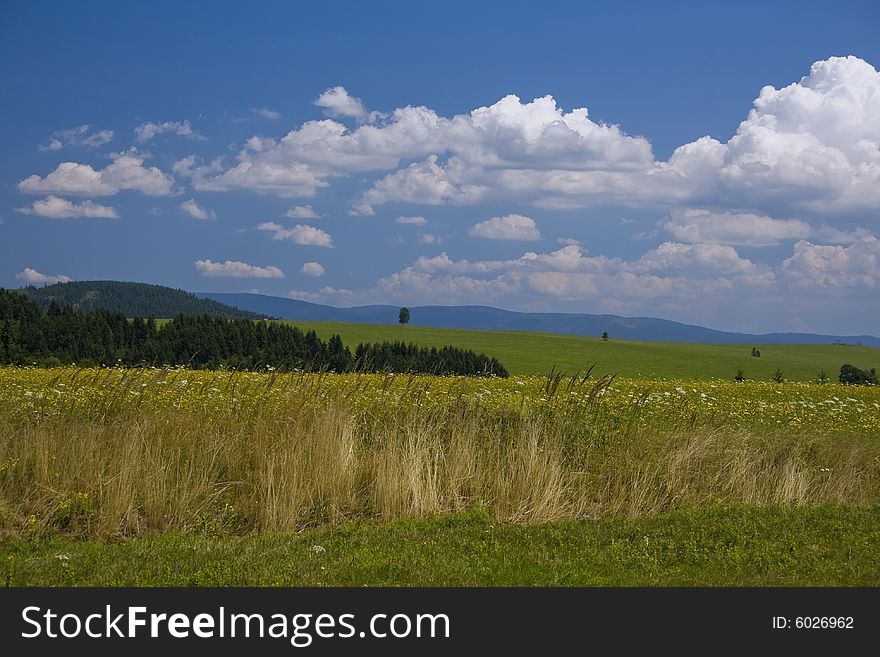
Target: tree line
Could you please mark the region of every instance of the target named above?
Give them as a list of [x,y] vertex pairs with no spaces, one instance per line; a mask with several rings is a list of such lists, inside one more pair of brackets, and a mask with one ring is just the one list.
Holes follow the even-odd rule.
[[229,368],[254,370],[263,369],[348,372],[357,371],[423,372],[441,374],[508,376],[507,370],[496,359],[454,347],[422,347],[402,342],[358,345],[353,354],[337,334],[324,341],[313,331],[304,332],[297,327],[276,322],[233,319],[203,315],[180,315],[162,324],[151,318],[127,318],[124,313],[98,309],[83,313],[53,301],[45,312],[23,294],[0,289],[0,363],[53,365],[75,363],[81,365],[178,365],[206,369]]

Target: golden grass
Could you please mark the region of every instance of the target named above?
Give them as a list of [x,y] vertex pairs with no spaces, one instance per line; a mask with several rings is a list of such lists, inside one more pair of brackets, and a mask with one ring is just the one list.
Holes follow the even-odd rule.
[[[30,420],[0,410],[0,525],[7,534],[50,531],[98,537],[131,536],[172,530],[221,532],[288,530],[355,517],[391,518],[442,514],[482,505],[500,520],[522,523],[544,522],[568,517],[645,516],[679,508],[725,503],[761,505],[876,504],[880,501],[880,443],[875,436],[828,434],[808,430],[763,433],[688,420],[660,425],[636,421],[640,400],[612,416],[603,412],[601,388],[609,382],[585,383],[589,403],[503,410],[472,400],[455,399],[428,407],[413,402],[427,390],[415,386],[392,405],[366,411],[343,394],[324,395],[320,377],[303,385],[286,405],[260,404],[255,387],[245,392],[233,386],[224,394],[252,397],[204,412],[191,412],[174,405],[115,403],[113,412],[59,413]],[[117,397],[135,386],[127,379]]]

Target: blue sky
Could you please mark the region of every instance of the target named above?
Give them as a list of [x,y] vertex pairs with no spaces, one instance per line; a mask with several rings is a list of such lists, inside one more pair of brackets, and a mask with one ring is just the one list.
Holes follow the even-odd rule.
[[6,2],[0,5],[0,128],[5,157],[0,160],[0,285],[11,287],[70,279],[137,280],[197,291],[255,291],[325,303],[484,304],[513,309],[656,316],[731,330],[879,333],[880,309],[880,5],[874,2],[680,3],[333,3],[176,3],[154,2]]

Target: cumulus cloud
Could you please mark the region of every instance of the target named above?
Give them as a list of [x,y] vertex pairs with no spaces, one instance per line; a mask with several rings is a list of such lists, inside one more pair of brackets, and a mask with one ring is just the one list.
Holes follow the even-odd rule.
[[731,246],[720,244],[686,244],[671,242],[665,242],[645,254],[628,268],[635,272],[649,272],[653,273],[681,271],[687,274],[698,275],[702,270],[727,275],[758,275],[762,272],[772,276],[768,267],[760,265],[740,256],[736,249]]
[[156,167],[144,167],[146,156],[134,150],[111,155],[112,162],[102,169],[96,170],[91,165],[72,162],[63,162],[45,177],[33,175],[19,182],[17,187],[21,192],[36,194],[62,194],[80,196],[110,196],[126,190],[138,191],[149,196],[170,196],[175,194],[174,179]]
[[512,214],[501,217],[494,217],[482,222],[477,223],[468,230],[468,235],[472,237],[480,237],[489,239],[502,240],[536,241],[540,239],[540,233],[533,219],[529,217],[517,214]]
[[223,262],[214,262],[210,260],[197,260],[194,265],[202,276],[209,277],[252,278],[285,278],[282,270],[275,266],[268,266],[264,267],[252,265],[244,262],[227,260]]
[[240,151],[237,164],[229,169],[224,170],[222,159],[218,158],[207,164],[200,164],[194,156],[187,157],[175,163],[173,169],[176,174],[192,179],[192,185],[197,191],[220,192],[239,190],[248,190],[263,194],[273,194],[283,198],[315,196],[317,190],[328,185],[326,180],[327,175],[316,172],[307,165],[293,161],[279,153],[261,153],[262,146],[251,138],[245,148]]
[[266,119],[272,120],[276,120],[280,118],[281,114],[277,111],[266,108],[252,108],[251,111],[256,115]]
[[353,214],[374,215],[374,205],[398,202],[432,205],[476,203],[487,195],[489,187],[467,183],[468,175],[466,164],[458,158],[451,158],[445,166],[438,165],[438,156],[431,155],[421,162],[416,162],[375,182],[372,187],[354,203]]
[[258,225],[258,229],[270,233],[273,240],[290,240],[300,245],[308,245],[325,247],[329,248],[333,246],[331,236],[326,232],[317,228],[307,225],[299,224],[290,229],[273,222],[266,222]]
[[185,120],[177,122],[168,121],[158,124],[151,122],[142,123],[135,128],[135,139],[139,142],[146,142],[160,135],[169,133],[191,139],[202,140],[206,139],[201,135],[194,131],[189,121]]
[[[446,162],[438,158],[407,175],[405,169],[387,175],[354,204],[356,209],[368,215],[376,204],[395,202],[419,202],[417,195],[407,191],[416,180],[421,190],[441,189],[440,193],[426,193],[424,204],[471,204],[485,199],[524,200],[546,208],[575,208],[597,203],[618,203],[626,205],[718,205],[737,212],[743,207],[766,209],[766,215],[860,211],[880,209],[880,75],[869,63],[854,57],[836,57],[813,64],[809,75],[783,89],[765,87],[735,134],[726,144],[706,136],[678,148],[667,162],[654,162],[647,139],[628,136],[615,126],[593,123],[584,108],[563,113],[550,96],[527,103],[508,96],[494,105],[446,120],[439,117],[423,143],[436,142],[433,154],[450,153]],[[459,186],[465,183],[482,188],[480,196],[460,194]],[[456,171],[467,171],[466,176],[456,177]]]
[[95,148],[105,144],[112,140],[115,132],[106,129],[95,131],[91,131],[91,125],[85,124],[72,129],[60,130],[53,133],[47,143],[37,148],[42,151],[55,151],[70,147],[82,147]]
[[[593,120],[586,108],[562,109],[551,95],[524,101],[510,94],[487,106],[446,118],[426,106],[405,106],[381,118],[370,114],[361,101],[339,86],[329,89],[315,101],[328,115],[358,120],[353,128],[331,118],[306,122],[277,138],[251,137],[232,163],[219,159],[203,164],[191,158],[178,172],[190,176],[197,191],[249,190],[286,197],[312,197],[336,177],[361,172],[383,173],[352,204],[352,214],[372,215],[381,204],[468,205],[491,202],[528,204],[547,209],[570,209],[609,204],[669,209],[706,208],[714,214],[753,215],[750,221],[769,234],[767,240],[803,239],[803,225],[762,222],[755,217],[798,217],[779,221],[815,223],[830,212],[844,214],[880,210],[880,74],[868,63],[855,57],[834,57],[815,63],[805,77],[783,88],[765,87],[732,138],[725,143],[707,136],[679,147],[667,161],[655,161],[649,140],[626,133],[621,127]],[[669,224],[674,240],[690,240],[689,233],[746,244],[742,235],[716,237],[724,222],[717,218],[697,221],[697,226]]]
[[395,222],[399,224],[412,225],[422,226],[428,223],[426,219],[422,216],[400,216],[395,219]]
[[437,244],[441,242],[440,238],[433,234],[429,233],[420,233],[417,239],[418,243],[423,244]]
[[34,201],[30,207],[16,208],[19,213],[36,215],[53,219],[64,219],[78,217],[109,218],[118,218],[118,214],[114,208],[97,204],[89,200],[77,203],[55,196],[49,196],[44,199]]
[[751,205],[778,206],[820,213],[830,211],[843,212],[880,208],[880,73],[865,61],[852,56],[831,58],[813,64],[807,77],[780,89],[766,85],[734,136],[725,144],[707,137],[678,149],[669,162],[670,167],[700,186],[693,194],[710,193],[732,202],[747,202]]
[[180,209],[192,218],[200,220],[207,220],[217,218],[214,212],[206,209],[199,205],[193,198],[180,204]]
[[44,274],[32,268],[28,267],[21,272],[15,275],[17,279],[29,284],[44,284],[65,283],[73,281],[71,277],[64,275],[52,275]]
[[309,276],[314,277],[320,277],[324,276],[325,272],[325,268],[321,264],[317,262],[307,262],[302,265],[301,272]]
[[[308,121],[278,140],[253,136],[238,155],[238,163],[227,169],[218,163],[213,170],[192,169],[198,184],[215,191],[240,187],[287,196],[310,196],[332,176],[355,172],[395,169],[406,159],[422,159],[400,176],[385,181],[356,204],[358,212],[369,214],[373,204],[407,200],[427,186],[435,189],[420,203],[465,203],[479,201],[482,184],[468,182],[476,172],[489,178],[506,170],[532,169],[548,172],[566,168],[578,171],[612,172],[642,170],[652,164],[651,144],[644,138],[627,136],[617,127],[591,121],[585,108],[564,112],[549,95],[524,104],[517,96],[508,96],[491,106],[445,119],[429,108],[407,106],[378,121],[376,115],[368,113],[361,102],[339,87],[322,94],[317,104],[333,115],[357,118],[361,123],[354,131],[335,120]],[[441,164],[440,155],[449,157]]]
[[784,220],[748,213],[712,212],[704,210],[693,209],[673,212],[670,218],[661,223],[661,227],[675,239],[682,242],[699,243],[714,243],[736,245],[767,246],[776,245],[783,241],[803,239],[810,236],[812,230],[809,224],[795,219]]
[[791,257],[783,261],[780,268],[782,273],[793,286],[814,290],[818,288],[841,288],[864,287],[872,289],[876,288],[880,282],[880,241],[872,235],[857,239],[847,246],[835,245],[819,245],[803,240],[796,243]]
[[318,97],[315,101],[315,105],[322,108],[326,115],[333,117],[345,117],[354,118],[360,121],[370,120],[371,115],[366,109],[361,99],[351,96],[345,88],[341,86],[336,86],[327,90]]
[[550,299],[625,304],[693,303],[697,299],[712,300],[721,292],[767,289],[774,284],[775,274],[769,267],[740,256],[733,247],[723,245],[666,243],[631,261],[599,255],[587,257],[579,245],[574,244],[546,253],[527,252],[515,259],[473,261],[452,259],[445,253],[432,257],[421,256],[411,265],[378,281],[375,291],[378,295],[397,298],[429,298],[435,303],[468,303],[493,301],[513,305]]
[[313,219],[321,217],[312,207],[311,205],[307,205],[303,206],[295,206],[286,212],[286,216],[290,218],[309,219]]

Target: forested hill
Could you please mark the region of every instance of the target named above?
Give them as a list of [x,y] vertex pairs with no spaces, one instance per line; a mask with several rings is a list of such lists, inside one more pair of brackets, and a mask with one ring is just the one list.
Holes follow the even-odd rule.
[[67,305],[80,312],[88,312],[99,309],[122,313],[128,317],[153,318],[161,319],[184,315],[206,315],[231,319],[255,319],[263,316],[254,312],[238,309],[210,299],[201,299],[187,292],[162,286],[131,282],[107,281],[82,281],[55,284],[43,287],[30,286],[18,290],[32,299],[45,313],[53,300],[63,307]]

